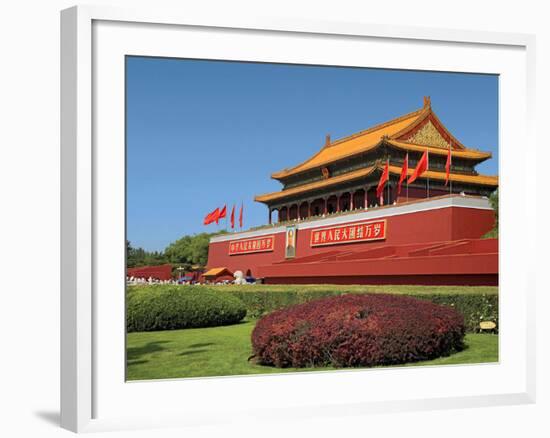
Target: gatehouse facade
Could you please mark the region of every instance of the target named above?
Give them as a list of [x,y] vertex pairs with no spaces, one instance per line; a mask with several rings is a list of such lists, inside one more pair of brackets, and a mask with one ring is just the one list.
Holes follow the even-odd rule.
[[[282,184],[282,190],[256,196],[255,200],[268,206],[268,224],[247,231],[216,236],[210,241],[208,269],[225,269],[229,272],[241,271],[266,283],[407,284],[498,285],[498,239],[483,239],[484,235],[493,228],[495,221],[494,212],[487,198],[498,188],[498,177],[477,173],[476,165],[491,158],[491,153],[464,146],[442,123],[432,110],[430,99],[425,96],[423,107],[413,112],[333,142],[328,135],[325,144],[316,154],[296,166],[273,173],[272,177]],[[402,175],[410,176],[424,152],[428,157],[428,169],[409,185],[403,182],[399,193],[398,182]],[[389,175],[382,196],[378,197],[376,191],[383,169],[387,166]]]

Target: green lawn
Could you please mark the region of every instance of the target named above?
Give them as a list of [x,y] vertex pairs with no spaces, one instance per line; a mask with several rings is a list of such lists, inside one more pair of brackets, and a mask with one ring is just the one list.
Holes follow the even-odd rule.
[[[247,360],[251,354],[250,335],[256,321],[246,321],[235,325],[209,328],[129,333],[127,337],[127,356],[128,360],[127,379],[132,380],[237,375],[275,373],[333,369],[328,367],[320,368],[288,368],[282,369],[257,365]],[[463,351],[452,355],[434,360],[421,362],[412,365],[435,365],[498,362],[498,336],[489,334],[466,334],[467,348]]]
[[208,285],[196,285],[191,287],[196,288],[214,289],[223,292],[239,292],[243,293],[250,292],[292,292],[294,291],[302,293],[315,292],[325,292],[330,291],[334,292],[357,293],[381,293],[404,294],[456,294],[460,295],[479,294],[498,294],[498,286],[439,286],[417,285],[332,285],[328,284],[292,285],[266,285],[262,284],[246,285],[234,285],[233,284],[216,286]]

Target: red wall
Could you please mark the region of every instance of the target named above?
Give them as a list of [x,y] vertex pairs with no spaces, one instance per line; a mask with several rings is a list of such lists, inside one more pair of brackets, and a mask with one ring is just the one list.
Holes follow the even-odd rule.
[[150,276],[154,279],[163,280],[170,280],[172,277],[172,266],[169,264],[163,264],[165,265],[151,266],[145,266],[127,269],[127,276],[131,277],[148,279]]
[[393,250],[408,250],[408,254],[395,257],[376,256],[365,252],[352,252],[346,255],[341,254],[322,260],[303,262],[299,259],[261,267],[259,268],[261,276],[265,278],[267,283],[275,283],[279,284],[294,283],[306,284],[311,283],[372,284],[424,284],[471,285],[498,285],[498,239],[485,239],[483,240],[463,240],[434,245],[430,243],[423,250],[415,251],[416,244],[387,248]]
[[[336,250],[344,250],[348,247],[354,251],[389,245],[397,245],[449,241],[468,238],[478,238],[491,229],[494,223],[494,214],[492,210],[458,207],[446,207],[437,209],[387,217],[387,237],[385,241],[380,241],[346,244],[312,248],[310,244],[310,235],[313,228],[297,230],[297,241],[296,258],[330,252]],[[275,234],[274,251],[269,252],[228,256],[230,241],[211,243],[209,249],[208,267],[226,267],[233,272],[238,269],[246,272],[250,268],[252,275],[257,275],[257,267],[274,263],[284,261],[285,232]],[[235,241],[240,238],[236,234]],[[392,207],[387,207],[389,213]]]
[[319,283],[321,277],[323,284],[365,285],[420,285],[439,286],[443,285],[448,286],[498,286],[498,274],[462,274],[458,275],[438,274],[430,274],[428,275],[375,275],[345,276],[341,275],[337,276],[320,276],[277,277],[275,280],[269,279],[264,284],[304,284],[309,285]]
[[493,228],[495,221],[494,211],[490,210],[483,210],[464,208],[454,208],[452,214],[452,227],[451,240],[454,240],[466,238],[477,238],[481,237]]

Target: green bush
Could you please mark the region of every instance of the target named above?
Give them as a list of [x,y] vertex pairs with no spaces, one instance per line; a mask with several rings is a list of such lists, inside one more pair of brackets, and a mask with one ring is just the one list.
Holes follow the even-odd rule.
[[256,319],[273,311],[296,304],[301,304],[316,299],[351,293],[388,293],[404,295],[429,300],[435,303],[452,307],[464,316],[466,331],[471,332],[479,332],[479,323],[483,320],[492,320],[498,325],[498,288],[480,286],[476,287],[458,286],[404,286],[322,285],[257,285],[191,286],[145,285],[128,287],[128,296],[142,290],[151,290],[150,294],[166,289],[176,289],[187,293],[192,292],[200,294],[207,291],[220,295],[239,299],[246,309],[246,315],[251,318]]
[[126,309],[127,332],[165,330],[217,326],[237,323],[246,316],[246,308],[241,300],[236,297],[216,291],[203,288],[195,288],[187,286],[144,285],[128,287]]
[[[362,287],[352,286],[348,288],[344,286],[332,286],[328,285],[324,287],[318,286],[313,287],[305,286],[300,291],[300,286],[288,286],[288,290],[278,290],[280,286],[275,290],[257,288],[253,291],[251,286],[231,287],[220,287],[229,295],[239,298],[247,308],[247,315],[252,318],[259,318],[266,314],[279,309],[293,305],[300,304],[316,299],[350,293],[372,293],[376,292],[376,287]],[[488,288],[477,288],[470,292],[465,293],[458,288],[445,288],[432,293],[428,287],[423,292],[418,288],[413,288],[405,286],[393,286],[392,289],[400,294],[431,301],[435,303],[452,307],[464,316],[466,331],[471,332],[479,332],[479,323],[483,320],[494,321],[498,325],[498,293]],[[388,292],[388,287],[381,287],[379,292]]]

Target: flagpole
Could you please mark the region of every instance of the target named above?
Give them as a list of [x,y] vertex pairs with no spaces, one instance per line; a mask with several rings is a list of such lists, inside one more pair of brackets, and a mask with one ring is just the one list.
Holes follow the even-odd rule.
[[387,205],[391,204],[390,203],[390,180],[388,176],[387,189]]
[[[429,173],[427,176],[427,198],[429,198]],[[429,171],[429,152],[427,152],[427,163],[426,170]]]
[[406,195],[407,203],[409,200],[409,194],[408,171],[408,162],[409,164],[408,155],[408,151],[405,158],[407,166],[406,179]]
[[244,202],[241,199],[241,207],[239,211],[239,227],[240,231],[242,231],[242,227],[243,219],[242,221],[243,213]]
[[451,149],[452,143],[450,143],[449,147],[450,149],[449,154],[450,159],[449,168],[449,179],[450,195],[452,195],[452,181],[451,177],[452,163],[452,154]]
[[387,159],[388,173],[387,190],[387,205],[391,204],[390,203],[390,184],[389,167],[389,158]]

